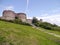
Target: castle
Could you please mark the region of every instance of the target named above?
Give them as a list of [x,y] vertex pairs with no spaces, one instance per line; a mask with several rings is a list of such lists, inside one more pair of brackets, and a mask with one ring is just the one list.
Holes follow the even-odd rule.
[[17,18],[23,21],[24,22],[26,22],[27,18],[25,13],[15,13],[14,11],[8,10],[4,10],[2,14],[2,19],[9,20],[15,20]]

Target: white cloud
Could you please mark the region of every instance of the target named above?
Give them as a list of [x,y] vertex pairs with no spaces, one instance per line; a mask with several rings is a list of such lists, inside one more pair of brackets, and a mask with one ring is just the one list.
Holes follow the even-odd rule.
[[32,19],[32,17],[27,17],[27,19]]
[[50,16],[49,14],[49,16],[37,17],[39,19],[43,19],[43,21],[49,22],[53,24],[56,24],[60,26],[60,14],[56,14],[58,15],[52,15]]
[[42,14],[40,15],[42,16],[45,17],[43,16],[48,16],[50,14],[47,13]]
[[29,4],[29,0],[27,0],[27,5],[26,9],[28,9]]
[[7,6],[3,9],[6,10],[14,10],[14,6]]
[[28,10],[29,4],[29,0],[26,0],[26,7],[25,12],[26,12],[30,11]]

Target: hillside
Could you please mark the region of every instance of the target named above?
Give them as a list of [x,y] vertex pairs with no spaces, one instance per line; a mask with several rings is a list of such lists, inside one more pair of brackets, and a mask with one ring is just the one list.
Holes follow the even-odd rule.
[[[60,38],[56,37],[55,37],[52,35],[50,35],[41,31],[40,31],[37,29],[33,28],[30,26],[22,25],[10,23],[8,22],[0,21],[0,45],[60,45]],[[40,30],[42,30],[41,28]]]

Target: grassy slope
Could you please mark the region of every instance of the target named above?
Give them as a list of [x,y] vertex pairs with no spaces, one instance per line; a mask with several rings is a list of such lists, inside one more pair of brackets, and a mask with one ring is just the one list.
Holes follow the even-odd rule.
[[32,26],[27,26],[15,24],[7,22],[0,21],[0,45],[60,45],[60,43],[58,42],[60,42],[59,38],[57,38],[48,34],[42,32],[38,30],[31,27]]
[[60,31],[49,30],[45,30],[52,33],[54,33],[60,35]]
[[57,30],[53,31],[55,30],[45,30],[47,29],[39,28],[41,29],[48,32],[53,33],[60,35],[60,31],[55,31]]

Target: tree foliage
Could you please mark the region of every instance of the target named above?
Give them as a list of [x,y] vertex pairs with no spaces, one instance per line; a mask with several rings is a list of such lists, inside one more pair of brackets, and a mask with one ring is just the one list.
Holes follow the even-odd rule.
[[51,30],[55,30],[60,31],[60,27],[58,25],[49,23],[47,22],[43,22],[37,21],[39,20],[35,17],[33,17],[32,24],[34,24],[36,26],[41,27],[45,29]]
[[32,22],[34,24],[36,24],[38,21],[39,20],[35,17],[33,17]]

